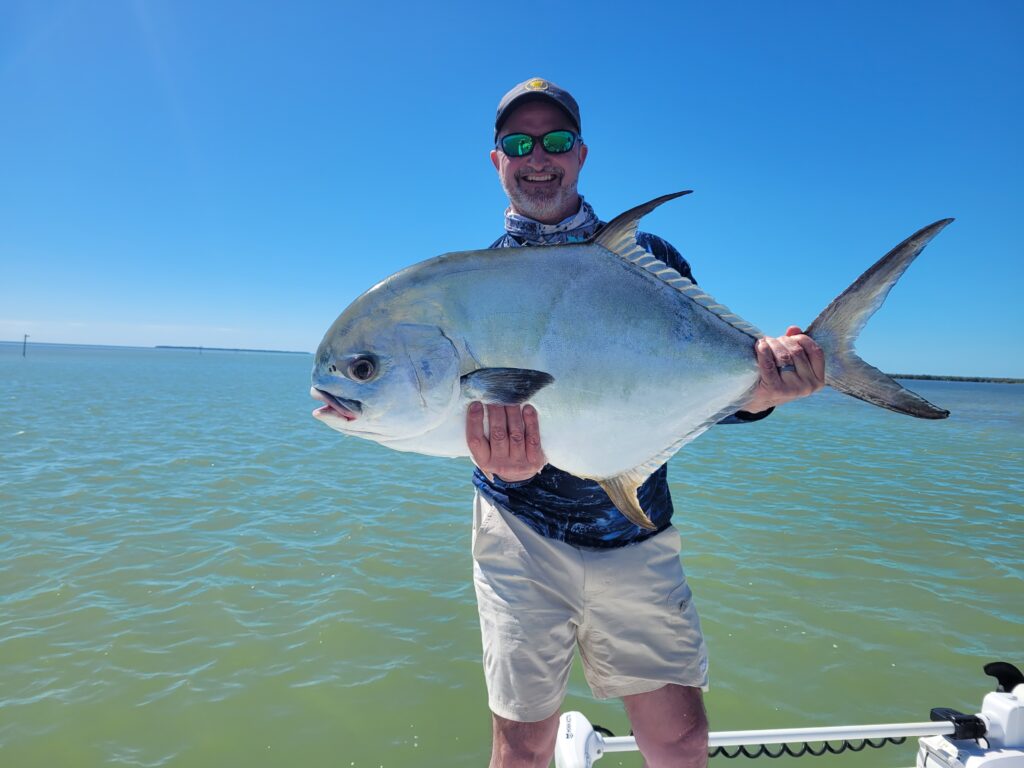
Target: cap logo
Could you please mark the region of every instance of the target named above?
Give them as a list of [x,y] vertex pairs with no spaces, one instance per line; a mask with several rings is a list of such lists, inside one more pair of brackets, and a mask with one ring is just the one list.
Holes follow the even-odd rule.
[[549,86],[547,81],[538,78],[528,81],[525,85],[526,90],[542,91],[547,90]]

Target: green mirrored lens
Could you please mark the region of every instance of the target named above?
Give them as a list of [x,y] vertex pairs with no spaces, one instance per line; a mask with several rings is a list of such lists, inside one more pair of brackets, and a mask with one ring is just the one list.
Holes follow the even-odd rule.
[[545,150],[550,153],[557,154],[564,153],[570,150],[573,146],[575,142],[575,136],[572,132],[564,130],[559,130],[547,133],[542,138],[542,143]]
[[525,134],[511,134],[501,139],[501,144],[503,152],[512,157],[521,157],[531,153],[534,145],[534,138]]

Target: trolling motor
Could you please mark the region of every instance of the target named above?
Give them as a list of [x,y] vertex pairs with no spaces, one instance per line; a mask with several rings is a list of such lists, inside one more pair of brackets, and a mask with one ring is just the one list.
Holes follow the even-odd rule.
[[[983,671],[997,679],[997,689],[984,697],[982,711],[977,715],[968,715],[949,708],[932,709],[930,722],[811,728],[713,732],[709,734],[709,757],[771,757],[833,754],[904,743],[907,737],[920,737],[916,768],[1024,768],[1024,675],[1012,664],[995,662],[986,665]],[[556,768],[589,768],[606,753],[638,751],[635,738],[606,735],[606,729],[594,726],[579,712],[567,712],[560,717],[555,753]]]
[[931,710],[931,720],[952,722],[960,728],[951,736],[933,736],[920,739],[916,768],[1017,768],[1024,765],[1024,674],[1014,665],[1004,662],[993,662],[984,666],[985,673],[997,679],[997,689],[984,697],[981,714],[969,716],[951,709],[939,708]]

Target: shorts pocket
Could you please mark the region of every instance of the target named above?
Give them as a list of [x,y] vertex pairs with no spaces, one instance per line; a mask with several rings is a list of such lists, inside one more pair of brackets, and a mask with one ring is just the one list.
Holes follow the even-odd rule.
[[514,558],[521,561],[525,556],[524,546],[497,506],[481,498],[476,501],[474,516],[474,526],[472,540],[472,555],[479,562],[498,560],[505,558]]
[[681,616],[686,614],[691,606],[693,597],[692,592],[684,576],[683,581],[668,594],[667,603],[674,612]]

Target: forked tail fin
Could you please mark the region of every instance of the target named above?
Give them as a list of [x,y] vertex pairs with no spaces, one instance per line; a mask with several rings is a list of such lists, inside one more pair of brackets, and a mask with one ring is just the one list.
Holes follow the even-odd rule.
[[826,361],[826,383],[841,392],[881,407],[920,418],[938,419],[947,418],[950,412],[937,407],[918,395],[906,389],[890,377],[863,361],[854,351],[854,342],[867,321],[882,304],[893,286],[911,263],[934,237],[954,219],[941,220],[923,228],[892,250],[862,275],[821,313],[805,331],[824,351]]

